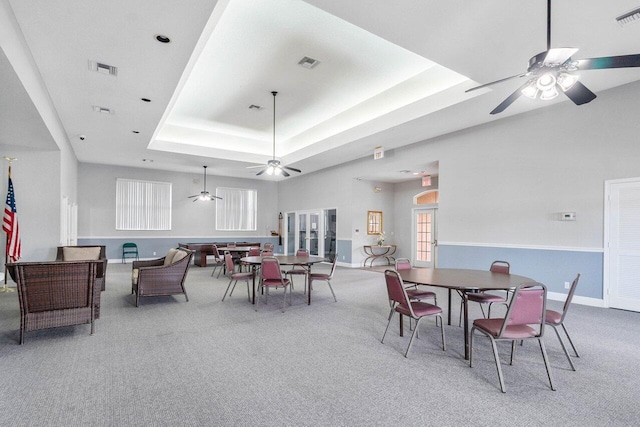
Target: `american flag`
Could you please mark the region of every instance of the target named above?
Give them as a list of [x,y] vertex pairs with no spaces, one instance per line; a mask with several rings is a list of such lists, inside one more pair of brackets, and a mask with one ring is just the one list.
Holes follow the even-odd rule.
[[11,176],[11,168],[9,165],[8,176],[8,191],[3,219],[3,229],[7,234],[7,254],[13,263],[14,262],[21,258],[21,242],[20,238],[14,191]]

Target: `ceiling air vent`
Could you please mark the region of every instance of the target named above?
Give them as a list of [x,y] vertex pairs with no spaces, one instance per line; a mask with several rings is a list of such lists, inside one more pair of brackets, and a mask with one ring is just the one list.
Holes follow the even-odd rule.
[[297,64],[305,68],[309,69],[313,68],[321,62],[317,60],[309,57],[304,56]]
[[624,27],[624,26],[640,20],[640,8],[635,8],[637,9],[632,10],[617,17],[616,18],[617,23],[622,27]]
[[95,71],[101,74],[103,74],[115,76],[117,75],[117,67],[97,62],[98,61],[91,61],[90,59],[89,64],[89,69],[93,71]]
[[105,107],[97,106],[93,105],[95,106],[92,107],[95,112],[106,114],[113,114],[113,110],[110,109]]

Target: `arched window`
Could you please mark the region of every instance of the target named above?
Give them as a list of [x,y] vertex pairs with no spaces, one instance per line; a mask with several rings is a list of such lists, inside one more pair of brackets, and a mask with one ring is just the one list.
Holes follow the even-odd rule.
[[418,194],[414,197],[413,202],[415,205],[434,204],[438,204],[439,194],[439,190],[430,190]]

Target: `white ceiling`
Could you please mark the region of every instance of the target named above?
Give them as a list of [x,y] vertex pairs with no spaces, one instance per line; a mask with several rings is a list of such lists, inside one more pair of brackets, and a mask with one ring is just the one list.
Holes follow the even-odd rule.
[[[187,3],[165,0],[114,0],[97,2],[82,0],[0,0],[0,40],[5,55],[0,55],[0,74],[12,97],[1,96],[0,143],[26,145],[49,130],[50,136],[37,139],[60,144],[44,109],[53,110],[81,162],[143,167],[198,173],[208,164],[209,174],[253,178],[257,170],[246,167],[265,163],[273,155],[273,91],[279,91],[276,100],[276,155],[284,164],[302,169],[304,174],[366,156],[372,158],[376,146],[392,149],[454,131],[567,100],[562,96],[548,103],[520,98],[503,113],[493,117],[488,113],[523,82],[512,81],[467,94],[465,89],[526,71],[528,58],[546,49],[546,1],[481,0],[421,0],[394,2],[363,0],[192,0]],[[557,0],[553,4],[552,47],[579,47],[574,59],[640,53],[640,22],[620,28],[614,17],[640,6],[640,0],[597,1]],[[600,97],[606,89],[640,79],[640,68],[582,72],[581,81]],[[403,169],[437,174],[437,163],[425,164],[418,159],[412,164],[372,167],[372,175],[361,178],[395,182],[412,178]],[[33,81],[23,77],[30,61],[51,99],[34,96]],[[117,77],[89,70],[90,60],[118,67]],[[314,69],[304,69],[296,63],[305,55],[321,61]],[[158,33],[172,38],[167,45],[155,40]],[[5,36],[11,27],[25,38]],[[112,114],[94,112],[94,106],[109,108]],[[260,179],[283,179],[261,175]],[[19,123],[34,123],[23,129]]]

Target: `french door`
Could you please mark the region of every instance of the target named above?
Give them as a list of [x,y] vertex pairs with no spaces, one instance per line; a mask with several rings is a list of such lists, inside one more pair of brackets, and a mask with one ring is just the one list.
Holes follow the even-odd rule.
[[604,298],[610,307],[640,312],[640,288],[638,284],[640,280],[640,178],[638,179],[607,181],[605,195],[605,212],[605,293]]
[[412,228],[413,232],[412,242],[413,252],[413,266],[420,267],[433,268],[435,265],[435,248],[437,244],[436,235],[436,209],[432,208],[429,209],[423,208],[413,210],[413,224]]
[[316,209],[318,210],[291,212],[286,213],[286,226],[285,245],[284,252],[288,255],[294,255],[298,249],[307,249],[311,255],[332,257],[335,253],[336,249],[336,226],[337,220],[336,209]]

